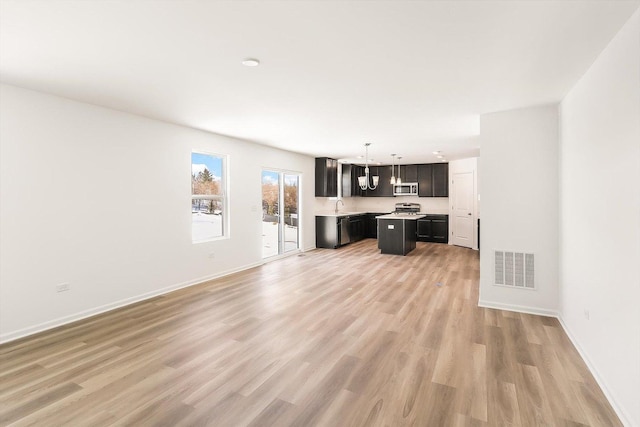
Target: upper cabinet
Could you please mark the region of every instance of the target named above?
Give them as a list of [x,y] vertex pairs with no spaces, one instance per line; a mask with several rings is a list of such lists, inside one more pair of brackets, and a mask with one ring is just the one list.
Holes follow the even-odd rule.
[[433,197],[433,171],[432,164],[419,164],[418,167],[418,195],[421,197]]
[[357,177],[364,174],[364,168],[360,166],[356,165],[348,164],[342,164],[342,197],[353,197],[362,195],[362,191],[359,186]]
[[[391,175],[391,166],[369,166],[370,173],[369,180],[369,185],[372,185],[372,176],[377,175],[379,178],[378,186],[373,190],[368,189],[362,192],[362,196],[371,197],[393,197],[393,187],[390,183]],[[364,175],[364,168],[361,168],[361,174]]]
[[448,163],[438,163],[433,165],[433,176],[432,174],[433,182],[433,197],[448,197]]
[[[435,163],[435,164],[401,165],[399,175],[403,183],[413,183],[418,182],[418,196],[423,197],[448,197],[448,163]],[[393,185],[389,184],[392,175],[391,166],[370,166],[369,185],[372,185],[372,176],[377,175],[379,179],[377,188],[373,190],[367,189],[362,191],[358,182],[358,177],[364,176],[364,166],[351,164],[342,164],[342,174],[339,179],[342,187],[342,197],[349,197],[361,196],[366,197],[393,197]],[[316,158],[316,197],[337,197],[337,161],[329,158]]]
[[337,169],[338,163],[336,159],[323,157],[315,159],[315,197],[337,197],[337,186],[338,182]]
[[343,197],[352,197],[356,195],[353,192],[353,185],[354,187],[353,178],[353,165],[349,164],[342,164],[342,174],[341,178],[342,194]]
[[422,164],[418,165],[418,184],[419,182],[418,192],[420,197],[448,197],[448,163],[436,163],[434,164]]
[[400,177],[403,183],[414,183],[418,182],[418,165],[412,164],[414,165],[400,165],[400,173],[399,177]]

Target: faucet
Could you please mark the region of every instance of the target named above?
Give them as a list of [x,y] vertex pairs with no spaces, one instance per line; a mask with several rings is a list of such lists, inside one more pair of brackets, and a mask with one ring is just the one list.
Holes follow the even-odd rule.
[[335,209],[334,211],[337,215],[338,211],[338,203],[342,203],[343,208],[344,206],[344,204],[342,200],[340,199],[339,198],[336,202]]

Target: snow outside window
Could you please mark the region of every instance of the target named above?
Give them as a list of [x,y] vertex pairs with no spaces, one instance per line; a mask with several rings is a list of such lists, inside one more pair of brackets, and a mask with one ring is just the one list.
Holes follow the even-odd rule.
[[192,152],[191,157],[191,181],[192,193],[191,202],[192,230],[192,243],[198,243],[217,239],[225,236],[225,223],[227,216],[226,186],[227,186],[225,171],[226,167],[226,156],[206,153]]

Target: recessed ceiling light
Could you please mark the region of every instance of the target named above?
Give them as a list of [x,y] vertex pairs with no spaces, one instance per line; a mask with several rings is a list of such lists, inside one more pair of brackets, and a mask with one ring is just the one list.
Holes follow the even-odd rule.
[[365,157],[361,155],[360,155],[356,157],[359,159],[361,159]]
[[447,160],[443,158],[444,159],[439,160],[442,162],[447,162]]
[[437,155],[437,158],[441,159],[445,158],[441,155]]
[[243,60],[242,63],[244,66],[253,67],[260,65],[260,61],[258,59],[252,58],[247,58]]
[[442,152],[440,151],[433,151],[433,154],[438,155]]

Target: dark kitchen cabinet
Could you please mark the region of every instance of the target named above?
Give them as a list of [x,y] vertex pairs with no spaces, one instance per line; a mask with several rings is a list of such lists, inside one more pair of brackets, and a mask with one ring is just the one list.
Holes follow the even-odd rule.
[[432,178],[433,172],[432,164],[419,164],[418,167],[418,193],[419,197],[433,197],[433,176]]
[[[370,169],[369,184],[372,185],[372,179],[371,177],[375,175],[379,176],[379,180],[378,185],[375,190],[369,190],[363,191],[362,196],[371,197],[393,197],[393,187],[390,183],[391,173],[391,166],[370,166],[369,169]],[[364,169],[363,167],[361,175],[364,175]]]
[[379,227],[378,246],[382,254],[406,255],[412,250],[416,248],[416,220],[390,219],[378,219]]
[[358,179],[359,176],[364,175],[364,168],[360,166],[356,165],[346,164],[342,164],[342,197],[354,197],[362,195],[362,191],[359,186]]
[[330,216],[316,216],[316,248],[327,248],[334,249],[340,247],[340,239],[341,231],[340,227],[341,223],[339,218]]
[[316,248],[328,248],[335,249],[344,245],[361,240],[367,237],[367,226],[368,214],[360,215],[331,216],[316,216]]
[[315,197],[337,197],[337,182],[338,184],[337,168],[338,164],[336,159],[323,157],[315,159]]
[[448,172],[448,163],[439,163],[437,164],[433,164],[433,179],[432,183],[433,187],[433,197],[448,197],[448,183],[449,179]]
[[352,197],[356,195],[353,192],[353,165],[349,164],[342,164],[342,174],[341,178],[342,190],[342,197]]
[[377,189],[378,194],[376,195],[379,197],[393,197],[393,185],[389,182],[392,175],[390,166],[377,167],[377,173],[379,177],[379,181]]
[[349,243],[368,238],[378,239],[378,225],[377,216],[385,215],[385,213],[366,213],[368,214],[336,216],[331,215],[327,216],[316,216],[316,247],[336,249]]
[[448,163],[437,163],[435,164],[422,164],[418,165],[418,195],[421,197],[448,197]]
[[359,165],[352,165],[352,189],[351,187],[352,196],[362,196],[364,192],[360,187],[358,179],[359,177],[364,175],[364,167]]
[[349,217],[350,227],[350,232],[351,242],[359,241],[365,238],[365,228],[367,224],[367,215],[358,215]]
[[374,214],[368,214],[367,216],[366,237],[369,238],[376,238],[377,240],[377,224],[376,215]]
[[375,217],[383,215],[390,213],[388,212],[385,213],[371,213],[367,214],[367,218],[366,235],[367,238],[371,238],[378,239],[378,221]]
[[427,216],[418,220],[417,229],[418,240],[426,242],[448,243],[448,215],[427,215]]
[[418,165],[400,165],[400,173],[399,177],[400,177],[403,183],[414,183],[418,182]]

